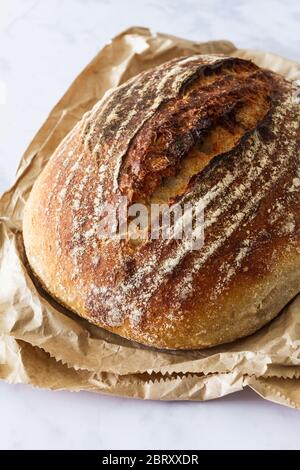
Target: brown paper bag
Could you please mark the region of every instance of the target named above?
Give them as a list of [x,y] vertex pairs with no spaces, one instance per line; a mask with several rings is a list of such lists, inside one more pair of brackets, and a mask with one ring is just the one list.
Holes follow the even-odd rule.
[[[248,385],[266,398],[275,399],[276,392],[267,394],[267,384],[278,389],[283,386],[271,380],[281,380],[296,387],[300,360],[299,324],[300,296],[274,321],[254,335],[231,344],[204,351],[170,352],[151,349],[121,338],[92,325],[61,307],[39,288],[26,265],[22,240],[22,218],[24,205],[34,181],[61,140],[88,109],[110,88],[120,84],[141,71],[175,57],[196,53],[220,53],[250,58],[260,65],[274,70],[293,80],[300,78],[300,65],[269,53],[239,50],[228,41],[213,41],[206,43],[196,43],[167,35],[151,33],[148,29],[135,27],[123,32],[104,48],[82,72],[53,110],[25,153],[19,165],[16,182],[11,189],[4,194],[0,202],[1,225],[0,230],[0,332],[2,336],[0,342],[0,377],[13,382],[24,382],[43,387],[76,390],[85,389],[120,395],[161,399],[195,399],[200,400],[214,398],[239,390]],[[295,407],[300,400],[294,396],[293,403],[284,403]]]

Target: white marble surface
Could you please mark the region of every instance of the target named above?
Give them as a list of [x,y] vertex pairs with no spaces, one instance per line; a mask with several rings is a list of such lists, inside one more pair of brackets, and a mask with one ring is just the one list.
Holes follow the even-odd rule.
[[[225,38],[234,41],[238,46],[268,50],[300,61],[300,3],[296,0],[254,0],[250,1],[226,0],[36,0],[0,0],[0,189],[1,193],[11,182],[20,156],[50,110],[76,75],[105,43],[120,30],[132,25],[148,26],[156,30],[199,40]],[[262,400],[249,390],[216,401],[204,403],[175,403],[141,402],[84,393],[51,392],[20,385],[16,386],[0,383],[0,407],[1,411],[0,448],[69,448],[73,449],[182,448],[212,449],[217,448],[299,448],[300,413]]]

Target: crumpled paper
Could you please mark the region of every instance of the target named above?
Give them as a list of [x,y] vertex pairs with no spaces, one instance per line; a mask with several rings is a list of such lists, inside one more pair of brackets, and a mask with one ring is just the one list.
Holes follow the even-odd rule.
[[60,306],[42,290],[32,275],[26,261],[22,238],[22,220],[24,205],[35,180],[59,143],[84,113],[94,105],[109,88],[117,86],[138,73],[175,57],[197,53],[220,53],[251,59],[259,65],[280,73],[290,80],[300,79],[300,65],[270,53],[238,49],[229,41],[212,41],[205,43],[198,43],[163,34],[153,33],[146,28],[133,27],[120,34],[104,47],[76,79],[63,97],[51,112],[48,118],[32,141],[20,162],[15,183],[0,199],[0,378],[13,383],[20,382],[53,389],[86,390],[138,398],[169,400],[204,400],[221,397],[249,386],[265,399],[294,407],[300,407],[300,295],[271,323],[252,336],[230,344],[203,351],[161,351],[144,347],[94,326]]

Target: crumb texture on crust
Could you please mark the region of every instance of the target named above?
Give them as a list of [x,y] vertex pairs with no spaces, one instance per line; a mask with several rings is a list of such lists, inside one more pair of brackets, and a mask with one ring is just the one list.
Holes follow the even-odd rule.
[[[300,199],[299,105],[293,100],[292,85],[276,74],[261,69],[249,61],[214,55],[202,55],[179,58],[143,73],[108,93],[75,127],[60,145],[36,182],[26,205],[24,221],[24,240],[27,256],[32,269],[49,293],[64,305],[95,324],[133,340],[156,347],[186,349],[207,347],[230,341],[252,333],[269,321],[300,291]],[[205,245],[200,250],[191,250],[191,243],[185,239],[151,240],[134,247],[127,240],[99,239],[97,231],[101,220],[103,204],[117,204],[124,195],[132,202],[157,202],[170,203],[176,199],[180,204],[203,201]]]

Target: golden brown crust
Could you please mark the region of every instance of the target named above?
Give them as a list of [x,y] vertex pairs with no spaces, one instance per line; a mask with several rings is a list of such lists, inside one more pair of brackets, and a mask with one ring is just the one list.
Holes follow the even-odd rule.
[[[203,348],[230,341],[252,333],[272,319],[300,290],[300,241],[299,106],[293,102],[292,86],[277,75],[261,70],[249,61],[217,56],[195,56],[175,60],[140,75],[110,93],[86,115],[61,144],[36,182],[26,205],[24,221],[24,242],[29,262],[34,272],[48,291],[63,304],[95,324],[133,340],[156,347],[182,349]],[[205,242],[201,250],[192,250],[185,240],[149,240],[136,246],[125,240],[99,239],[97,233],[102,205],[107,201],[116,204],[124,194],[132,201],[151,201],[177,198],[180,203],[203,201],[205,208]]]
[[[228,123],[231,115],[240,109],[243,104],[262,98],[267,102],[271,92],[271,85],[269,77],[262,71],[250,62],[234,62],[225,65],[206,69],[201,76],[197,77],[181,88],[176,98],[163,102],[153,116],[148,120],[134,137],[125,156],[120,173],[120,187],[122,192],[134,200],[141,198],[146,194],[154,192],[154,190],[165,177],[174,174],[180,166],[181,161],[194,146],[203,140],[208,130],[227,118]],[[255,124],[259,120],[255,118]]]

